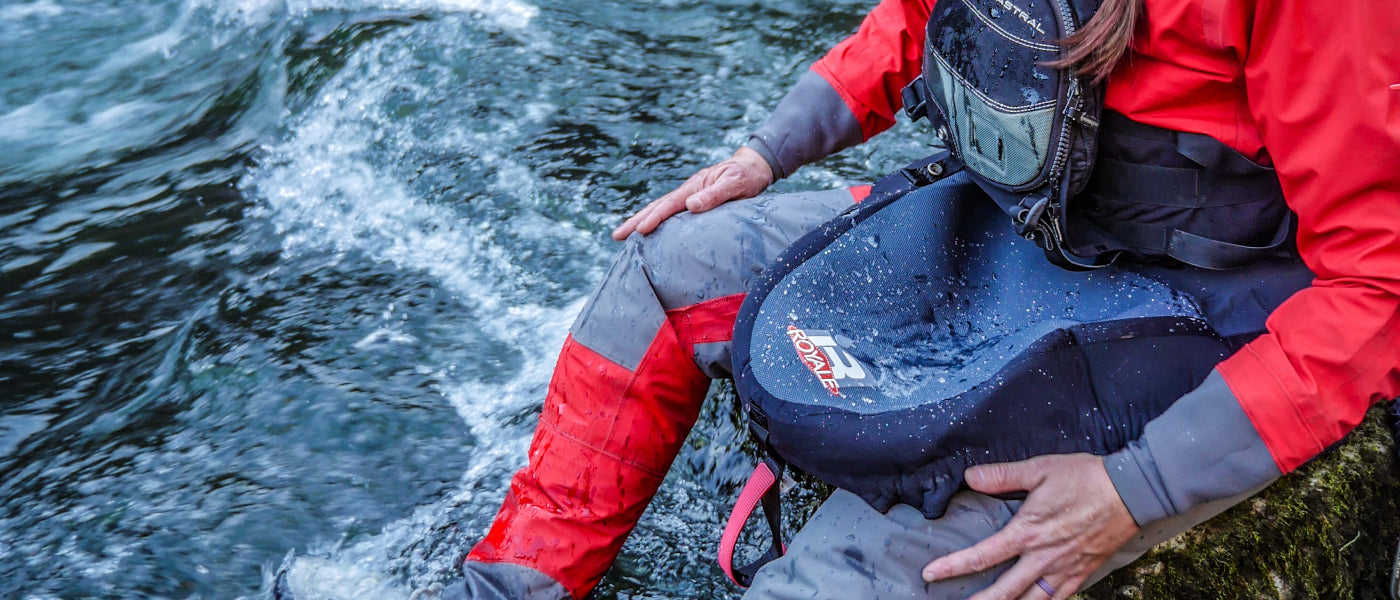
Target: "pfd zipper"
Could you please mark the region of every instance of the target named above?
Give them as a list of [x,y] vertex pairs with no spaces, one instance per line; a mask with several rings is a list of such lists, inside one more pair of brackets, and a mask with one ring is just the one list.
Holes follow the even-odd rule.
[[[1078,122],[1077,114],[1082,113],[1082,99],[1078,75],[1071,72],[1066,72],[1069,82],[1068,100],[1062,116],[1065,117],[1058,141],[1055,155],[1051,165],[1049,181],[1052,190],[1056,188],[1068,158],[1072,145],[1073,129]],[[1076,27],[1070,15],[1070,6],[1068,0],[1055,0],[1056,14],[1066,39],[1076,33]]]
[[1052,189],[1061,177],[1071,149],[1074,129],[1082,116],[1082,100],[1078,76],[1070,74],[1070,85],[1067,105],[1063,112],[1064,119],[1060,134],[1054,159],[1051,166],[1049,181]]

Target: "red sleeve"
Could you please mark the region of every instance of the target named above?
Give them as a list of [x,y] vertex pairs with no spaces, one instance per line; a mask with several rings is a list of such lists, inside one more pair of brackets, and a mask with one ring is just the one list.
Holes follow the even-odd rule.
[[1371,404],[1400,395],[1400,40],[1400,1],[1372,0],[1344,3],[1286,0],[1260,0],[1251,10],[1241,11],[1239,32],[1249,32],[1245,77],[1250,109],[1281,180],[1287,201],[1299,217],[1298,245],[1303,258],[1317,279],[1282,305],[1268,319],[1268,332],[1219,366],[1222,373],[1283,472],[1289,472],[1353,430]]
[[894,125],[896,112],[902,107],[901,90],[919,75],[925,37],[925,28],[935,0],[881,0],[880,4],[867,16],[856,33],[840,43],[811,67],[837,91],[855,116],[866,140]]

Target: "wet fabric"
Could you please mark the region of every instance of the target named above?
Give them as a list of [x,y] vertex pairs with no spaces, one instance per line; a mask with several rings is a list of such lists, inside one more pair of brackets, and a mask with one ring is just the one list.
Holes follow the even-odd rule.
[[529,452],[529,464],[513,476],[505,502],[485,538],[471,551],[464,566],[466,584],[483,598],[510,597],[519,600],[556,600],[563,589],[573,598],[584,598],[604,575],[655,493],[697,417],[711,378],[729,376],[732,324],[744,292],[767,264],[792,242],[851,204],[854,196],[847,189],[822,192],[778,195],[728,203],[702,214],[683,213],[667,220],[652,235],[630,237],[577,319],[561,350]]
[[[1400,51],[1392,33],[1400,26],[1400,2],[1371,0],[1348,11],[1336,11],[1332,4],[1262,0],[1190,1],[1149,0],[1127,57],[1108,79],[1104,106],[1140,123],[1208,135],[1257,162],[1274,166],[1289,206],[1298,216],[1297,249],[1316,275],[1316,283],[1280,305],[1268,332],[1220,365],[1220,371],[1263,438],[1280,470],[1288,473],[1340,439],[1360,422],[1370,405],[1400,395],[1400,280],[1392,276],[1400,266],[1400,115],[1396,85]],[[845,98],[867,138],[893,126],[901,101],[899,91],[918,75],[932,1],[882,0],[856,32],[811,67]]]
[[1108,455],[1139,435],[1147,422],[1199,383],[1233,348],[1211,325],[1195,300],[1154,278],[1119,267],[1076,274],[1050,267],[1037,247],[1010,233],[1000,212],[967,177],[960,174],[896,200],[866,202],[800,240],[784,254],[744,302],[735,333],[736,384],[750,414],[767,432],[767,443],[789,464],[860,496],[880,511],[902,502],[917,507],[929,518],[942,514],[968,466],[1058,453],[1089,452]]
[[915,120],[927,114],[939,138],[983,181],[1011,192],[1028,193],[1060,203],[1081,191],[1093,166],[1102,91],[1070,70],[1048,66],[1061,58],[1062,46],[1056,41],[1068,38],[1097,11],[1098,1],[1034,0],[1013,5],[992,0],[966,0],[936,4],[928,21],[921,77],[902,93],[907,113]]
[[[856,495],[838,490],[822,505],[788,546],[789,553],[761,569],[743,600],[963,600],[987,586],[1010,566],[1008,562],[980,573],[930,584],[921,580],[922,567],[937,557],[971,546],[1002,528],[1019,507],[1020,501],[998,499],[967,490],[954,496],[944,517],[931,520],[912,507],[898,504],[885,514],[874,510]],[[1145,526],[1081,586],[1081,590],[1139,557],[1149,549],[1213,517],[1258,492],[1262,486],[1241,494],[1199,505],[1187,513]]]

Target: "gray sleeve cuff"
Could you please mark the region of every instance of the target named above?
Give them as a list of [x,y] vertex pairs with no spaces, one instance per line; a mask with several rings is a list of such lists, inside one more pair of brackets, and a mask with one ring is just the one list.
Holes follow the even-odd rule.
[[744,146],[754,150],[766,161],[772,172],[774,181],[786,177],[783,167],[771,149],[759,138],[752,134]]
[[762,126],[752,134],[747,145],[763,156],[773,170],[775,180],[787,177],[802,166],[821,159],[863,141],[863,133],[853,113],[833,87],[818,74],[809,71],[804,73]]
[[1171,516],[1181,514],[1204,502],[1241,494],[1278,478],[1281,474],[1258,432],[1219,373],[1213,371],[1201,385],[1177,401],[1165,412],[1147,424],[1141,437],[1103,459],[1108,474],[1128,510],[1140,526]]

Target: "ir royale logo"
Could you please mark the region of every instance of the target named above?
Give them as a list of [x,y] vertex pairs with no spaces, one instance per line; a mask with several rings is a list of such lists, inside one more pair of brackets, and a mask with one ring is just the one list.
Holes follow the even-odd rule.
[[834,396],[841,396],[841,387],[866,387],[875,385],[866,368],[853,356],[840,346],[835,338],[826,330],[804,330],[790,323],[787,328],[787,334],[804,365],[815,375],[826,390]]

